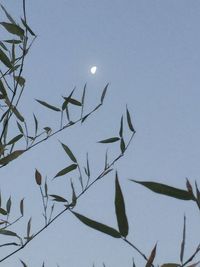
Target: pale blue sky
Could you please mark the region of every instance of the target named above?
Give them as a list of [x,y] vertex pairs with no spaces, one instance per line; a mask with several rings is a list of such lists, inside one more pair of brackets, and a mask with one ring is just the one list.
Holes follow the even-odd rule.
[[[185,187],[185,178],[199,181],[200,169],[200,126],[199,122],[200,76],[200,36],[199,32],[200,16],[200,2],[191,0],[123,0],[87,0],[27,1],[27,10],[29,23],[38,36],[26,63],[27,88],[24,97],[22,110],[30,116],[33,112],[41,118],[41,126],[54,125],[57,119],[52,112],[42,108],[32,100],[36,97],[58,105],[61,95],[68,94],[75,84],[80,91],[86,81],[88,85],[88,101],[91,105],[97,102],[106,83],[111,82],[104,107],[83,125],[62,133],[48,142],[36,148],[6,168],[1,170],[2,176],[2,190],[7,198],[11,192],[18,199],[25,196],[27,202],[26,211],[29,217],[33,212],[33,230],[41,225],[40,214],[41,207],[40,196],[34,181],[34,169],[38,168],[43,174],[51,177],[66,164],[65,156],[59,144],[58,139],[70,146],[82,163],[86,153],[90,153],[95,174],[101,168],[106,147],[95,142],[118,133],[120,119],[127,103],[133,118],[134,124],[137,132],[132,144],[126,155],[116,167],[125,197],[130,227],[129,239],[148,254],[156,242],[158,242],[158,254],[155,262],[160,264],[166,261],[178,262],[184,212],[187,217],[187,256],[191,255],[200,240],[196,233],[199,228],[198,210],[193,203],[180,201],[158,196],[143,188],[128,181],[129,178],[143,180],[152,180],[183,188]],[[131,266],[132,256],[138,266],[144,266],[144,262],[135,252],[120,241],[116,240],[87,228],[67,213],[18,255],[3,263],[4,267],[17,266],[20,257],[31,266],[41,266],[44,259],[47,266],[89,267],[94,263],[98,267],[105,261],[107,267]],[[114,227],[116,223],[114,212],[114,172],[82,198],[77,206],[76,211]],[[21,15],[21,1],[6,0],[2,2],[12,14]],[[52,193],[64,192],[65,178],[53,182]],[[89,72],[89,67],[96,64],[99,70],[93,77]],[[113,145],[113,151],[117,151]]]

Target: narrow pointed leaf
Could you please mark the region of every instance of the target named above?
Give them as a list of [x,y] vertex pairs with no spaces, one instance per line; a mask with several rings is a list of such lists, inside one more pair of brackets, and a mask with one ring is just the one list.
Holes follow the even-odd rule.
[[4,50],[0,49],[0,60],[3,64],[9,68],[12,68],[13,66],[10,60],[7,56],[3,51]]
[[107,91],[107,89],[109,85],[109,82],[105,87],[102,93],[101,98],[101,103],[102,105]]
[[10,39],[12,40],[4,40],[4,42],[11,44],[19,44],[23,42],[20,40]]
[[1,7],[8,19],[12,24],[16,24],[15,20],[13,19],[11,15],[10,15],[2,4],[0,4]]
[[123,117],[122,115],[120,125],[119,135],[122,139],[123,133]]
[[2,22],[0,23],[9,33],[22,37],[24,36],[24,30],[20,27],[17,25],[12,23]]
[[35,178],[37,185],[39,185],[40,186],[42,182],[42,176],[40,172],[36,169],[35,172]]
[[31,225],[31,218],[30,218],[27,225],[27,239],[31,238],[30,237]]
[[113,137],[111,138],[110,138],[99,141],[99,143],[105,143],[103,144],[110,143],[111,143],[119,141],[121,139],[118,137]]
[[38,127],[38,121],[35,115],[36,114],[33,114],[35,126],[35,135],[37,135]]
[[20,211],[22,217],[24,214],[24,200],[23,198],[20,202]]
[[28,267],[28,266],[24,261],[20,260],[21,264],[22,262],[23,267]]
[[0,79],[0,91],[5,99],[6,95],[7,97],[7,93],[6,90],[2,81]]
[[161,267],[180,267],[180,264],[174,263],[168,263],[161,265]]
[[97,222],[86,217],[78,213],[72,211],[72,212],[81,222],[90,227],[98,231],[102,232],[115,238],[120,238],[121,236],[121,234],[116,230],[115,229],[108,226],[104,224]]
[[0,159],[0,165],[3,165],[8,163],[13,160],[14,160],[18,157],[23,154],[25,150],[17,150],[13,152],[12,153],[5,157]]
[[115,187],[115,211],[117,219],[119,231],[122,236],[125,237],[128,235],[129,225],[128,227],[128,222],[126,214],[124,199],[119,182],[117,173],[116,172]]
[[154,259],[156,255],[156,249],[157,245],[155,245],[152,251],[151,252],[151,253],[145,266],[146,267],[151,267],[153,263]]
[[61,144],[62,146],[65,151],[71,160],[76,163],[77,161],[71,150],[70,150],[68,146],[62,143]]
[[1,208],[0,209],[0,214],[5,215],[7,215],[7,211],[5,209]]
[[130,179],[130,181],[140,184],[146,187],[152,191],[156,193],[157,193],[168,196],[179,199],[184,200],[195,200],[193,196],[188,191],[176,188],[160,183],[145,181],[138,181]]
[[78,101],[78,100],[71,98],[69,98],[68,101],[70,103],[77,106],[82,106],[81,102]]
[[11,145],[15,143],[20,140],[23,136],[23,134],[20,134],[16,136],[10,140],[7,144],[7,145]]
[[72,195],[72,206],[74,207],[76,205],[77,201],[77,199],[75,191],[74,186],[71,180]]
[[49,195],[55,199],[52,200],[59,202],[68,202],[66,199],[58,195],[53,194]]
[[120,147],[122,154],[125,152],[126,148],[126,146],[123,138],[121,138],[120,143]]
[[5,45],[1,40],[0,42],[0,46],[6,51],[8,51],[7,47]]
[[135,132],[135,128],[134,130],[133,125],[132,123],[130,114],[128,108],[126,109],[127,121],[128,125],[130,130],[133,132]]
[[21,18],[21,20],[23,24],[28,31],[32,36],[36,36],[36,35],[28,25],[25,21],[25,20]]
[[66,174],[76,169],[77,168],[77,164],[71,164],[71,165],[63,169],[56,174],[54,178],[65,175]]
[[11,202],[11,197],[10,197],[7,202],[6,205],[6,210],[8,214],[10,213],[12,201]]
[[60,110],[60,109],[54,106],[49,104],[44,101],[43,101],[36,99],[37,102],[46,107],[52,110],[59,112]]
[[184,215],[184,219],[183,232],[183,236],[181,244],[180,259],[181,263],[183,263],[183,259],[184,255],[185,245],[186,231],[186,218]]
[[14,232],[9,230],[1,229],[0,230],[0,234],[4,235],[13,236],[17,237],[18,235]]

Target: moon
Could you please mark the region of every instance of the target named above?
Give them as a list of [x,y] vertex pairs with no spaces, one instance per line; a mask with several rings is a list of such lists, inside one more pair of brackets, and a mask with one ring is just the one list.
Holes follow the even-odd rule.
[[97,70],[97,66],[92,66],[90,70],[91,74],[95,75],[93,74],[95,74]]

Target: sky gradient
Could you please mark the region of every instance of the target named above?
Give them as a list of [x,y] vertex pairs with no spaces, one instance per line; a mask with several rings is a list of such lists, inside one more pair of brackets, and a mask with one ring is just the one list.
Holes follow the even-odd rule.
[[[8,197],[12,193],[18,200],[24,196],[27,202],[27,218],[33,214],[33,230],[41,225],[41,204],[39,192],[34,180],[34,169],[39,169],[44,176],[53,177],[66,163],[66,158],[58,141],[68,144],[82,164],[85,162],[85,154],[89,152],[94,175],[102,168],[106,147],[96,142],[118,134],[121,115],[124,114],[127,104],[132,115],[136,134],[126,155],[114,168],[118,170],[121,185],[125,198],[130,227],[129,239],[148,255],[157,241],[158,245],[156,263],[178,262],[182,232],[184,213],[187,218],[187,231],[186,258],[192,254],[199,242],[199,224],[198,211],[193,203],[180,201],[156,195],[138,185],[131,183],[128,179],[157,181],[185,189],[186,176],[193,184],[196,179],[199,184],[200,166],[200,126],[199,121],[200,107],[199,103],[200,95],[200,36],[199,32],[200,16],[200,2],[192,0],[126,0],[122,1],[114,0],[75,0],[43,1],[27,1],[27,11],[29,23],[38,36],[26,61],[25,75],[27,88],[22,101],[22,111],[30,118],[33,112],[38,116],[41,126],[58,125],[57,117],[34,101],[35,97],[56,105],[61,101],[61,95],[67,95],[76,85],[79,97],[84,85],[87,81],[87,95],[88,107],[92,107],[99,99],[103,88],[109,81],[110,85],[104,106],[85,123],[62,133],[34,149],[1,171],[2,175],[1,191]],[[133,256],[137,266],[144,266],[144,260],[124,243],[90,229],[83,225],[70,214],[66,214],[21,252],[4,263],[5,267],[18,266],[18,258],[22,259],[30,266],[41,266],[44,259],[47,266],[90,267],[94,262],[96,267],[102,266],[103,261],[109,267],[131,266]],[[117,226],[114,211],[114,172],[93,188],[81,199],[76,208],[77,212],[114,227]],[[21,1],[8,0],[0,2],[17,18],[22,14]],[[53,183],[51,190],[63,194],[67,178],[62,178]],[[89,71],[94,64],[99,68],[94,76]],[[109,151],[118,151],[115,145],[109,145]]]

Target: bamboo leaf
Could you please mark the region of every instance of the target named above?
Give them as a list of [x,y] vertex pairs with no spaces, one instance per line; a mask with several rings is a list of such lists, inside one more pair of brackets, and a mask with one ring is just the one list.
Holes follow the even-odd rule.
[[168,263],[161,265],[161,267],[180,267],[180,264],[174,263]]
[[17,237],[18,235],[14,232],[9,230],[1,229],[0,230],[0,234],[4,235],[13,236]]
[[13,19],[11,15],[10,15],[2,4],[0,4],[1,7],[8,19],[12,24],[16,24],[15,20]]
[[121,139],[118,137],[113,137],[111,138],[110,138],[99,141],[99,143],[105,143],[103,144],[110,143],[111,143],[119,141]]
[[61,144],[62,146],[65,151],[69,157],[73,162],[77,163],[77,161],[71,150],[70,150],[68,146],[62,143]]
[[23,42],[20,40],[12,39],[10,40],[4,40],[4,42],[11,44],[19,44]]
[[36,36],[36,35],[28,25],[25,21],[25,20],[21,18],[21,20],[23,24],[28,31],[32,36]]
[[58,195],[53,194],[49,195],[54,198],[53,201],[62,202],[68,202],[66,199]]
[[35,178],[37,185],[39,185],[40,186],[42,182],[42,176],[40,172],[36,169],[35,172]]
[[115,238],[120,238],[121,236],[121,234],[116,230],[115,229],[108,226],[104,224],[97,222],[86,217],[78,213],[72,211],[72,212],[81,222],[90,227],[96,230],[111,236]]
[[122,139],[123,133],[123,117],[122,115],[120,125],[119,135]]
[[68,101],[68,103],[70,103],[77,106],[82,106],[81,102],[75,99],[71,98],[69,98]]
[[176,188],[160,183],[145,181],[138,181],[130,179],[130,181],[140,184],[146,187],[152,191],[156,193],[157,193],[168,196],[179,199],[184,200],[195,200],[193,196],[188,191]]
[[31,218],[30,218],[27,225],[27,239],[30,239],[31,223]]
[[60,110],[60,109],[54,106],[49,104],[44,101],[43,101],[36,99],[37,102],[46,107],[52,110],[59,112]]
[[0,91],[2,94],[4,99],[7,95],[7,94],[6,90],[2,81],[0,79]]
[[17,25],[12,23],[2,22],[0,23],[9,33],[22,37],[24,36],[24,30],[20,27]]
[[28,267],[28,266],[24,261],[20,260],[21,264],[22,262],[23,267]]
[[126,149],[126,146],[123,138],[121,138],[120,143],[120,148],[123,155]]
[[15,143],[20,140],[23,136],[23,134],[20,134],[16,136],[10,140],[7,144],[7,145],[11,145]]
[[102,105],[107,91],[107,89],[109,85],[109,83],[108,83],[103,90],[101,97],[101,103]]
[[25,85],[25,78],[24,78],[21,76],[16,76],[14,77],[17,83],[22,87]]
[[151,253],[145,266],[146,267],[151,267],[153,263],[154,259],[156,255],[156,249],[157,245],[155,245],[152,251],[151,252]]
[[20,210],[21,216],[24,216],[24,200],[23,198],[20,202]]
[[125,237],[128,235],[129,228],[126,213],[124,199],[119,182],[118,177],[118,175],[116,171],[115,188],[115,211],[117,219],[119,231],[122,236]]
[[17,150],[8,155],[3,158],[0,159],[0,165],[8,164],[10,161],[14,160],[25,152],[25,150]]
[[126,108],[127,121],[129,128],[132,132],[135,132],[135,128],[134,130],[133,125],[132,123],[130,114],[128,108]]
[[76,204],[77,203],[77,199],[75,191],[74,186],[71,180],[72,195],[72,206],[73,208]]
[[7,214],[9,214],[11,209],[11,203],[12,205],[11,197],[10,197],[7,202],[6,204],[6,208]]
[[76,169],[77,168],[77,164],[71,164],[71,165],[63,169],[56,174],[54,178],[65,175],[66,174]]
[[13,67],[13,66],[10,60],[7,56],[3,51],[4,50],[0,49],[0,62],[1,60],[3,64],[10,69]]
[[35,115],[36,114],[33,114],[35,127],[35,135],[37,135],[38,127],[38,121]]
[[5,215],[7,215],[7,211],[5,209],[1,208],[0,209],[0,214]]
[[183,263],[183,259],[184,255],[185,245],[186,231],[186,218],[184,215],[184,219],[183,232],[183,236],[181,244],[180,259],[181,263]]

